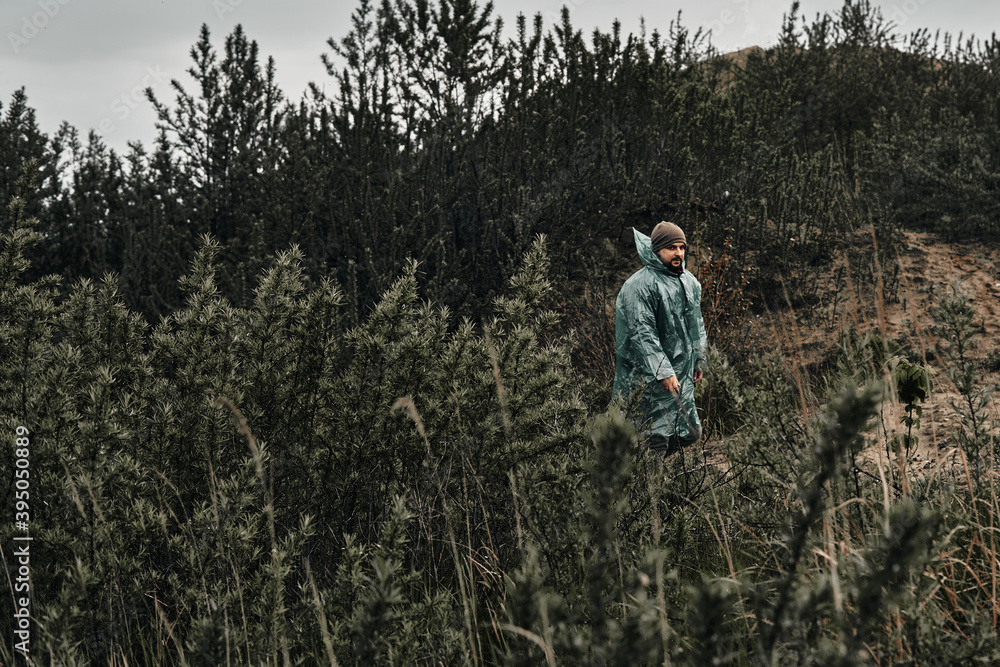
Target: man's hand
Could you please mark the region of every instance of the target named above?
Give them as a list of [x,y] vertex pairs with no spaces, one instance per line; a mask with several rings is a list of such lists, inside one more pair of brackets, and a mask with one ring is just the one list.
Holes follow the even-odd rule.
[[675,375],[660,381],[661,385],[665,391],[675,394],[680,392],[680,385]]
[[[667,392],[676,394],[680,392],[680,385],[675,375],[660,381],[662,388]],[[693,377],[694,383],[698,383],[703,377],[703,371],[699,370],[695,370]]]

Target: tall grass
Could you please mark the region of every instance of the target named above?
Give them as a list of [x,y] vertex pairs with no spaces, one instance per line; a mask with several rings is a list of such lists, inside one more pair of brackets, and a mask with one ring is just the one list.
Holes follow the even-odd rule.
[[[30,235],[17,229],[4,237],[0,261],[3,430],[22,422],[32,428],[32,660],[34,664],[339,665],[934,664],[996,659],[998,618],[995,477],[998,408],[971,353],[978,329],[959,288],[943,294],[932,316],[943,338],[940,374],[957,388],[955,446],[927,469],[913,465],[910,449],[926,397],[905,384],[927,365],[926,354],[890,340],[886,331],[846,333],[829,364],[810,368],[790,354],[761,355],[736,368],[714,349],[709,354],[714,401],[707,442],[662,461],[650,456],[622,405],[589,415],[551,299],[544,239],[537,241],[487,323],[458,322],[418,297],[418,265],[411,265],[358,327],[340,326],[338,288],[304,280],[296,251],[279,256],[261,277],[252,308],[233,308],[214,288],[214,245],[208,241],[184,283],[186,306],[151,329],[124,307],[111,277],[99,286],[82,281],[61,301],[42,283],[20,282],[20,254]],[[11,516],[12,457],[7,447],[0,456],[2,516]],[[9,573],[12,526],[2,523],[0,548]],[[11,642],[4,641],[0,661],[14,665]],[[10,615],[1,614],[0,633],[11,638]]]

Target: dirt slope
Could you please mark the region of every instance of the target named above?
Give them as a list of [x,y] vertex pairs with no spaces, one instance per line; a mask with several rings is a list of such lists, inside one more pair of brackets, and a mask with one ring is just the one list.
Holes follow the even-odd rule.
[[[797,321],[793,312],[774,317],[765,325],[772,340],[780,341],[787,356],[804,364],[818,363],[835,351],[838,332],[852,324],[861,332],[872,329],[881,330],[925,358],[936,373],[934,391],[924,406],[919,448],[911,455],[909,465],[929,469],[955,455],[955,432],[959,420],[951,403],[961,398],[947,377],[943,364],[935,350],[940,341],[934,336],[932,311],[937,301],[936,294],[946,292],[956,279],[969,296],[983,330],[974,340],[975,347],[969,355],[978,362],[985,383],[997,383],[996,359],[1000,358],[1000,247],[994,245],[945,243],[932,234],[907,232],[900,248],[900,276],[897,298],[890,302],[873,297],[869,304],[853,298],[839,304],[837,313],[827,312]],[[897,425],[904,412],[898,404],[888,403],[885,423]],[[1000,404],[995,397],[992,406],[994,417],[1000,417]],[[872,452],[879,457],[885,452]]]

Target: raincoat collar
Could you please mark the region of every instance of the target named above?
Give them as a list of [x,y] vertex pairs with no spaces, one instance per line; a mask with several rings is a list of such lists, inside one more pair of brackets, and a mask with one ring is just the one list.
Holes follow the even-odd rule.
[[650,237],[633,228],[634,235],[637,252],[640,258],[645,266],[671,276],[681,276],[686,266],[686,257],[680,273],[676,273],[668,268],[660,259],[652,249],[652,243]]

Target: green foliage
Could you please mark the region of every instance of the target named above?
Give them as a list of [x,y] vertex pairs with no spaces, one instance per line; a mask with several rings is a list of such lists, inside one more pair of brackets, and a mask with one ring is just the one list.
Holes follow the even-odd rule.
[[[238,27],[217,52],[206,27],[192,50],[192,92],[176,81],[172,104],[149,95],[163,129],[151,153],[136,144],[124,158],[66,126],[49,142],[20,91],[0,121],[0,189],[9,200],[0,235],[0,428],[30,428],[33,649],[56,664],[762,664],[960,663],[998,659],[993,518],[1000,509],[987,487],[999,429],[975,353],[977,326],[968,297],[955,286],[936,307],[944,379],[894,341],[875,333],[844,335],[838,357],[816,378],[774,354],[753,355],[738,327],[754,307],[814,306],[817,280],[836,258],[858,286],[891,296],[897,274],[894,251],[903,225],[987,237],[995,231],[996,40],[958,45],[917,32],[901,41],[867,1],[806,23],[793,5],[777,46],[736,63],[676,21],[663,33],[622,36],[619,26],[584,37],[566,8],[554,26],[520,16],[506,43],[492,7],[459,0],[359,2],[349,31],[324,59],[336,91],[289,105],[253,41]],[[680,222],[702,253],[707,321],[718,327],[700,397],[709,449],[658,459],[647,453],[631,425],[590,381],[607,371],[598,317],[582,321],[564,305],[593,299],[600,310],[632,257],[621,232],[666,218]],[[947,380],[958,390],[956,439],[972,470],[946,464],[927,477],[905,466],[921,427],[922,403]],[[0,455],[0,514],[12,516],[14,458],[8,447]],[[585,323],[582,353],[565,320]],[[583,377],[570,352],[592,361]],[[0,614],[0,633],[11,636],[10,614]]]
[[905,413],[900,422],[907,428],[905,433],[895,435],[891,444],[893,450],[902,450],[908,459],[920,440],[913,430],[919,430],[923,409],[920,404],[927,400],[932,388],[933,369],[922,364],[904,349],[900,343],[875,331],[869,331],[860,336],[853,328],[841,334],[840,350],[830,382],[835,385],[850,380],[853,376],[855,381],[884,380],[892,398],[901,402]]
[[595,262],[620,271],[632,258],[624,231],[672,218],[707,252],[727,259],[714,278],[717,285],[740,286],[740,306],[815,306],[819,268],[846,254],[858,285],[879,283],[890,298],[896,286],[895,248],[901,227],[932,228],[952,235],[982,237],[996,233],[995,189],[996,41],[958,43],[919,32],[902,37],[869,2],[846,2],[839,11],[804,21],[796,9],[786,17],[777,46],[736,56],[715,54],[705,35],[675,22],[651,34],[623,35],[619,25],[586,36],[572,24],[569,8],[550,26],[539,16],[514,18],[514,37],[504,41],[494,7],[450,0],[358,3],[347,35],[329,41],[323,60],[333,83],[327,96],[318,84],[293,105],[275,84],[275,66],[239,26],[217,46],[205,26],[191,51],[190,84],[174,80],[172,102],[148,93],[162,131],[153,147],[118,156],[92,134],[83,140],[68,126],[46,146],[22,92],[14,94],[2,126],[5,192],[25,162],[37,159],[42,175],[29,212],[42,218],[47,252],[34,252],[35,276],[50,272],[96,280],[115,271],[126,303],[153,322],[181,307],[183,296],[172,279],[191,261],[205,232],[220,241],[218,287],[234,306],[248,307],[264,258],[295,244],[303,251],[303,275],[316,282],[338,275],[349,320],[376,302],[413,257],[421,260],[424,293],[459,315],[481,320],[538,233],[552,240],[556,290],[566,297],[596,286]]
[[[260,276],[251,307],[231,305],[216,285],[218,244],[209,237],[180,285],[186,304],[152,328],[124,305],[115,280],[77,282],[58,300],[51,281],[30,281],[24,253],[36,237],[21,226],[4,236],[2,259],[7,426],[31,424],[34,646],[65,665],[103,660],[188,664],[326,662],[340,664],[725,664],[776,663],[857,664],[871,656],[925,663],[938,656],[989,657],[999,651],[992,626],[977,619],[994,603],[984,582],[994,555],[982,518],[994,503],[955,476],[927,482],[877,468],[863,453],[898,440],[894,429],[871,430],[886,396],[908,405],[907,437],[931,388],[929,374],[896,343],[873,333],[847,336],[821,391],[775,356],[761,357],[741,376],[711,350],[709,378],[728,407],[715,420],[729,461],[718,467],[685,451],[661,462],[639,443],[634,426],[616,411],[588,420],[570,365],[571,340],[559,338],[546,240],[537,239],[488,320],[477,326],[419,298],[420,266],[412,262],[356,327],[342,322],[343,296],[333,282],[310,283],[298,248],[278,255]],[[962,383],[972,342],[967,299],[955,291],[941,299],[938,316],[952,337],[941,353]],[[0,460],[2,479],[12,480],[10,453]],[[992,438],[996,427],[980,422],[981,437]],[[6,482],[3,511],[11,510],[10,482]]]
[[[569,459],[584,426],[582,405],[572,389],[568,349],[550,337],[557,318],[544,308],[550,290],[544,240],[539,238],[489,323],[478,333],[469,321],[452,326],[448,312],[417,300],[417,265],[413,263],[361,325],[347,329],[338,320],[343,297],[333,284],[307,285],[297,249],[283,254],[262,274],[251,309],[234,307],[219,293],[215,263],[218,244],[208,237],[181,286],[187,303],[153,329],[124,307],[113,277],[98,287],[83,279],[57,304],[47,283],[24,282],[24,252],[33,237],[21,227],[4,237],[5,279],[0,297],[6,311],[4,381],[9,423],[32,424],[33,531],[40,554],[32,560],[37,617],[52,647],[73,636],[66,660],[118,651],[132,661],[166,633],[183,662],[216,665],[223,655],[277,663],[311,645],[293,630],[292,617],[316,603],[299,592],[307,581],[301,563],[308,554],[319,590],[336,590],[345,576],[355,592],[321,604],[326,618],[356,620],[324,627],[335,651],[357,655],[360,665],[392,655],[406,663],[478,651],[475,623],[464,633],[450,624],[457,600],[445,591],[449,582],[466,581],[487,608],[497,605],[499,575],[483,578],[484,569],[516,557],[516,523],[511,517],[509,475],[528,461],[543,464]],[[391,409],[401,395],[412,409],[408,417]],[[544,483],[519,490],[528,499],[545,490]],[[432,643],[448,635],[454,641],[441,648]],[[465,513],[466,506],[478,508],[474,523]]]
[[906,414],[901,420],[907,431],[902,440],[907,457],[912,449],[916,447],[918,439],[913,433],[914,428],[919,429],[922,412],[922,407],[916,403],[926,401],[931,389],[931,374],[929,370],[921,365],[912,363],[902,358],[896,358],[891,375],[892,385],[900,401],[904,403]]
[[537,546],[531,544],[525,561],[508,582],[509,602],[506,606],[509,622],[503,626],[508,638],[503,664],[537,664],[543,660],[551,664],[557,659],[575,664],[633,665],[662,663],[667,645],[652,589],[652,572],[663,567],[662,556],[651,550],[646,554],[623,551],[629,544],[615,537],[622,520],[630,512],[625,493],[633,474],[636,440],[635,428],[618,412],[597,420],[593,427],[589,485],[578,487],[574,504],[585,509],[566,527],[568,539],[574,541],[576,559],[563,563],[575,585],[564,594],[552,588],[561,577],[544,571],[536,557]]
[[976,472],[977,482],[984,463],[983,458],[1000,456],[1000,444],[996,432],[999,424],[992,407],[993,387],[983,384],[977,363],[973,356],[977,344],[976,337],[982,330],[982,325],[975,322],[976,314],[969,297],[957,280],[949,286],[948,291],[937,295],[937,307],[932,311],[936,331],[942,340],[938,353],[946,363],[946,373],[959,395],[959,399],[952,402],[954,410],[960,417],[959,426],[953,434],[958,444],[968,456]]

